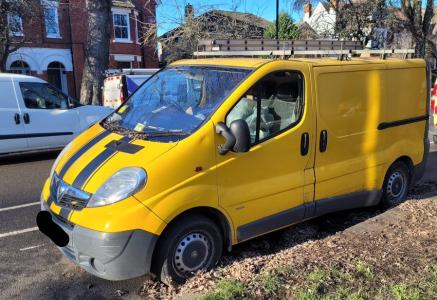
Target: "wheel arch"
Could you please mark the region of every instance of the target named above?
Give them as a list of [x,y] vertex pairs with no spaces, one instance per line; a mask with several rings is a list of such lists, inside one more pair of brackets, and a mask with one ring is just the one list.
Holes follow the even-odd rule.
[[[222,234],[224,243],[224,248],[231,252],[233,237],[233,231],[231,222],[223,212],[216,208],[208,206],[199,206],[197,207],[193,207],[180,213],[170,220],[165,227],[159,237],[157,243],[158,244],[167,231],[173,223],[180,219],[185,218],[191,215],[202,215],[206,217],[215,223],[219,228]],[[155,251],[152,257],[152,260],[155,255]]]
[[410,188],[414,177],[414,166],[413,161],[409,156],[405,155],[398,157],[396,160],[391,163],[387,169],[386,174],[386,176],[388,172],[393,165],[398,162],[402,162],[406,164],[408,168],[410,175],[409,173]]

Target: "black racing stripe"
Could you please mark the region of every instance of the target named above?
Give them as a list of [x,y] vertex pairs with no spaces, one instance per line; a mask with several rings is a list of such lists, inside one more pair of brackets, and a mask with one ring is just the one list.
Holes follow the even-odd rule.
[[61,209],[59,215],[66,220],[68,220],[69,214],[70,216],[71,209],[65,207],[61,207]]
[[[83,189],[84,184],[85,184],[92,174],[107,160],[113,155],[117,152],[117,151],[111,148],[106,148],[105,150],[100,153],[97,157],[90,162],[88,164],[79,174],[74,181],[72,185],[77,188],[79,189]],[[124,137],[119,141],[129,142],[132,140],[128,137]]]
[[74,154],[65,164],[62,168],[59,174],[59,178],[63,178],[66,173],[69,169],[83,154],[100,141],[109,135],[111,132],[105,130],[90,141],[84,146],[79,149],[79,151]]
[[87,180],[96,169],[104,162],[113,155],[116,151],[112,149],[107,148],[102,152],[83,169],[79,174],[74,181],[72,185],[78,189],[82,189],[83,186]]

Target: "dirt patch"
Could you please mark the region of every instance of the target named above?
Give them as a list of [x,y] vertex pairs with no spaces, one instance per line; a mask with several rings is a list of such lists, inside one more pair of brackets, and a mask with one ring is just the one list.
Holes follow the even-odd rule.
[[[204,297],[208,299],[237,299],[241,298],[270,299],[354,299],[437,299],[437,203],[437,197],[423,200],[411,199],[383,214],[377,208],[338,213],[312,220],[240,245],[222,259],[221,265],[212,271],[198,274],[184,285],[177,287],[168,287],[150,280],[146,281],[140,292],[141,297],[157,299],[192,298]],[[412,193],[434,192],[437,188],[435,184],[429,184]]]

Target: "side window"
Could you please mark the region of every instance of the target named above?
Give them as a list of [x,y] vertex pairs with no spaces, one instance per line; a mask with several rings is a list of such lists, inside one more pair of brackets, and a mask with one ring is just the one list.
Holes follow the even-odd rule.
[[304,96],[304,81],[303,76],[300,72],[286,71],[282,71],[269,74],[253,86],[231,110],[226,117],[226,123],[228,127],[234,120],[241,119],[245,120],[249,127],[253,144],[266,140],[282,131],[292,127],[299,121],[303,112],[304,104],[303,94]]
[[24,102],[26,107],[32,109],[68,109],[68,100],[66,96],[57,90],[46,83],[30,82],[21,82],[19,83]]

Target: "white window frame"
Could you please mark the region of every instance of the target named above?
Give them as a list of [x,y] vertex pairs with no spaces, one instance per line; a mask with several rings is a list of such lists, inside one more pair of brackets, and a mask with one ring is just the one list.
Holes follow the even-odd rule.
[[[23,25],[22,18],[20,15],[16,14],[8,14],[7,18],[8,22],[9,30],[9,35],[13,37],[22,37],[24,36],[23,29]],[[12,31],[10,26],[11,22],[11,20],[13,17],[18,18],[20,22],[20,31]]]
[[141,42],[139,38],[138,23],[138,12],[136,11],[134,12],[135,20],[135,40],[137,44],[141,44],[139,43]]
[[[61,38],[60,31],[59,16],[58,11],[59,3],[58,1],[48,0],[42,0],[42,3],[44,11],[44,20],[46,33],[46,37],[49,38]],[[56,29],[57,33],[49,33],[48,31],[48,27],[46,11],[49,9],[53,9],[55,13],[54,17],[56,22],[55,21]]]
[[[133,43],[131,36],[131,31],[130,33],[131,28],[130,19],[130,11],[128,10],[114,8],[113,10],[112,8],[112,18],[113,32],[114,38],[113,42],[126,43]],[[128,37],[126,38],[117,38],[115,35],[115,28],[116,26],[114,20],[114,16],[117,15],[121,15],[126,17],[127,19],[127,29]]]

